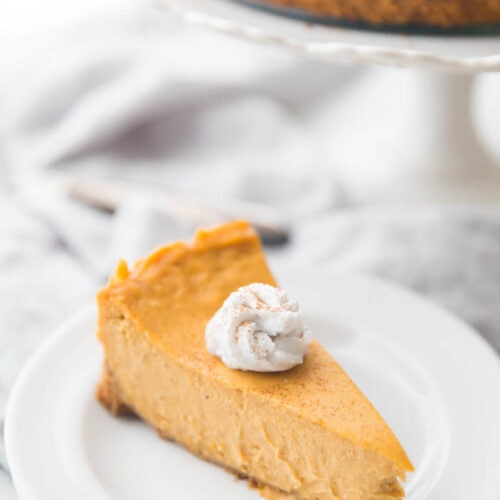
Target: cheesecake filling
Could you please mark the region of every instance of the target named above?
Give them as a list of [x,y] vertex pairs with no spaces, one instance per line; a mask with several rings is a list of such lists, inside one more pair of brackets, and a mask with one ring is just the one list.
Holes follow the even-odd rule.
[[205,332],[206,343],[208,351],[217,356],[230,368],[248,371],[265,372],[276,372],[288,370],[302,363],[311,339],[310,329],[304,324],[298,303],[289,298],[287,291],[263,283],[253,283],[240,288],[229,296],[208,323]]

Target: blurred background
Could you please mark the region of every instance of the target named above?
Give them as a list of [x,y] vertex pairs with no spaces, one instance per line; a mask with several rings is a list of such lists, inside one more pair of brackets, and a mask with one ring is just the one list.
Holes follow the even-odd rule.
[[[8,392],[29,353],[61,322],[92,299],[121,256],[131,261],[167,240],[189,237],[194,227],[236,217],[248,218],[258,226],[271,259],[351,269],[375,274],[425,294],[474,325],[496,349],[500,350],[500,203],[496,189],[442,196],[443,190],[410,195],[393,184],[394,164],[387,159],[401,156],[398,179],[411,186],[415,169],[405,170],[404,161],[419,153],[415,145],[428,130],[413,128],[414,134],[401,134],[401,123],[394,124],[393,111],[415,123],[425,110],[417,99],[416,84],[423,70],[319,62],[278,46],[257,44],[188,25],[153,3],[109,0],[77,2],[41,1],[0,2],[0,419],[2,423]],[[475,77],[471,112],[477,139],[495,167],[500,165],[500,74],[490,73]],[[461,128],[460,120],[469,118],[456,113],[448,126]],[[0,440],[0,463],[6,467]],[[454,143],[443,146],[453,152]]]

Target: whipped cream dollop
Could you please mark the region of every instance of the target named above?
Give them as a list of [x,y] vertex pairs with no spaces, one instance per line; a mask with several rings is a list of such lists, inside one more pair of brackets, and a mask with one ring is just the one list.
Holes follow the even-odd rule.
[[232,293],[208,323],[205,332],[206,342],[209,352],[219,357],[229,368],[262,372],[274,372],[287,370],[303,362],[303,358],[311,339],[310,331],[303,323],[298,303],[289,299],[286,291],[261,283],[253,283]]

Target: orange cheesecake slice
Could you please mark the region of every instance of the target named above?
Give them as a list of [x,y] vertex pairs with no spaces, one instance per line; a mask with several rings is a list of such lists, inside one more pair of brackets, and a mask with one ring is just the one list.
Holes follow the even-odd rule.
[[269,499],[340,500],[386,500],[404,498],[400,482],[413,467],[399,441],[377,411],[343,370],[318,342],[311,342],[303,363],[288,371],[275,373],[246,372],[231,369],[207,351],[204,332],[207,323],[231,292],[254,281],[277,286],[267,264],[257,235],[246,222],[233,222],[208,231],[198,231],[193,244],[177,243],[161,248],[129,270],[122,261],[108,284],[98,295],[98,335],[104,350],[104,370],[97,391],[97,398],[113,413],[133,412],[156,429],[161,436],[178,442],[203,459],[217,463],[247,478]]

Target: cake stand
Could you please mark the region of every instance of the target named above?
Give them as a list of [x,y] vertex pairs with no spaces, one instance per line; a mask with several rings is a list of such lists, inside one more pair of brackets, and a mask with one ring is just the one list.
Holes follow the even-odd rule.
[[346,27],[320,25],[281,15],[230,0],[158,0],[189,23],[267,44],[283,45],[310,57],[332,62],[347,62],[412,68],[405,71],[387,71],[388,79],[384,84],[385,94],[376,98],[380,105],[367,110],[358,129],[353,128],[331,148],[343,151],[336,155],[333,166],[351,195],[360,202],[389,201],[453,201],[500,202],[500,169],[478,138],[471,110],[472,94],[475,77],[478,73],[500,71],[500,37],[476,34],[459,36],[434,36],[419,34],[386,33]]

